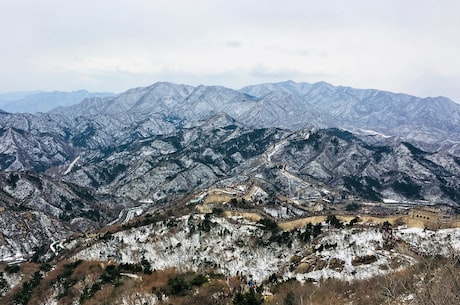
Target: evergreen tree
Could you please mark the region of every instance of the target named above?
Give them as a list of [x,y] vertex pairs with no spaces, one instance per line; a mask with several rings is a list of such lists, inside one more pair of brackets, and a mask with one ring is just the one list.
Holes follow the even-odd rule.
[[313,226],[312,234],[313,238],[315,238],[322,233],[322,227],[321,223],[317,223],[317,224]]
[[343,224],[339,221],[335,215],[328,215],[326,220],[326,224],[327,223],[333,226],[338,229],[343,228]]
[[245,299],[244,295],[240,292],[237,292],[234,297],[233,300],[233,304],[236,305],[245,305],[246,303],[245,304]]
[[295,305],[295,296],[293,292],[292,291],[288,291],[290,292],[285,296],[284,301],[284,305]]
[[250,289],[250,290],[244,293],[238,292],[235,295],[233,299],[233,304],[236,305],[259,305],[263,303],[263,299],[254,289]]

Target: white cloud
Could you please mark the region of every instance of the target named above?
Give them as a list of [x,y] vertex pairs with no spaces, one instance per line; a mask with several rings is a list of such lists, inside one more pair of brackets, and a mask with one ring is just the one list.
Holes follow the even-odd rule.
[[370,1],[365,0],[347,1],[334,0],[314,1],[295,0],[291,1],[271,0],[250,1],[182,0],[131,1],[117,0],[84,0],[73,2],[54,0],[0,0],[0,38],[2,42],[0,53],[0,91],[23,90],[27,89],[66,90],[81,88],[118,91],[162,80],[186,83],[220,84],[235,88],[251,83],[290,79],[313,82],[323,80],[337,84],[366,88],[370,87],[419,95],[446,95],[460,102],[460,90],[456,81],[460,76],[460,60],[457,54],[460,49],[460,2],[444,0]]

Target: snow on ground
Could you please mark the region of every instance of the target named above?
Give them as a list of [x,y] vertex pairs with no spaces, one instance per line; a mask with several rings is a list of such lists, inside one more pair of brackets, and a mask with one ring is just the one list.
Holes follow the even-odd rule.
[[265,157],[266,162],[269,164],[273,163],[272,162],[271,157],[272,159],[272,156],[279,152],[279,150],[289,141],[286,139],[274,145],[273,146],[270,150],[266,152]]
[[8,186],[3,187],[3,190],[10,195],[15,198],[19,200],[22,200],[27,198],[34,194],[35,188],[30,182],[25,179],[20,179],[16,184],[15,188],[12,187],[7,185]]
[[66,170],[63,174],[64,175],[66,175],[71,172],[76,163],[79,161],[80,157],[79,155],[78,157],[74,159]]
[[[407,267],[415,263],[415,259],[407,254],[399,253],[396,248],[386,245],[379,230],[375,228],[350,228],[339,230],[323,228],[324,233],[312,242],[304,243],[295,238],[289,243],[281,244],[269,241],[270,233],[264,231],[260,225],[245,219],[234,217],[229,219],[214,217],[210,218],[211,224],[207,229],[203,229],[203,225],[206,221],[203,214],[186,216],[138,228],[118,232],[108,239],[102,239],[75,255],[76,259],[97,260],[113,260],[126,263],[137,263],[144,259],[149,261],[153,269],[164,269],[172,266],[182,271],[198,271],[211,268],[226,275],[252,274],[258,283],[275,273],[286,279],[293,278],[303,281],[310,279],[335,278],[350,281],[356,279],[364,279]],[[450,248],[458,251],[460,247],[460,229],[440,230],[436,232],[413,229],[399,229],[396,234],[399,238],[414,246],[431,253],[448,253]]]
[[143,294],[135,292],[128,295],[123,296],[121,302],[122,303],[117,303],[115,304],[126,305],[154,305],[158,303],[159,301],[155,294]]
[[280,247],[276,243],[265,246],[259,243],[264,233],[258,225],[241,219],[235,224],[233,220],[221,218],[212,218],[213,225],[208,233],[195,227],[203,221],[203,216],[199,215],[190,220],[188,216],[178,219],[178,226],[169,226],[161,224],[115,233],[112,241],[101,241],[77,254],[75,258],[101,260],[115,259],[121,262],[130,263],[135,263],[144,258],[150,262],[153,269],[162,269],[170,267],[175,267],[183,271],[204,269],[212,267],[227,275],[234,275],[238,272],[245,274],[253,274],[255,279],[259,281],[268,278],[271,274],[276,273],[282,268],[297,251],[291,248],[288,252],[284,247]]
[[395,231],[396,236],[410,244],[414,248],[424,254],[433,254],[448,255],[456,253],[460,255],[460,229],[444,229],[433,231],[427,229],[413,228],[401,228]]
[[380,136],[384,138],[390,138],[393,136],[386,135],[376,131],[372,130],[361,129],[361,131],[370,135],[376,135]]
[[[321,245],[325,248],[312,255],[315,260],[320,260],[324,261],[329,265],[321,270],[316,270],[306,273],[299,273],[295,276],[298,280],[303,281],[307,279],[318,279],[335,278],[348,281],[368,278],[391,271],[390,264],[397,262],[398,268],[406,267],[412,264],[415,260],[408,256],[384,249],[384,243],[381,233],[375,229],[352,229],[338,231],[324,237],[319,240],[315,248],[318,249]],[[370,257],[368,262],[353,265],[353,259]],[[342,262],[341,266],[337,268],[331,268],[334,261]]]
[[23,274],[19,273],[12,273],[12,274],[5,272],[3,272],[3,277],[7,282],[9,288],[8,290],[14,287],[20,283],[23,277]]
[[54,293],[47,297],[44,304],[51,305],[58,305],[58,297],[57,292],[54,292]]

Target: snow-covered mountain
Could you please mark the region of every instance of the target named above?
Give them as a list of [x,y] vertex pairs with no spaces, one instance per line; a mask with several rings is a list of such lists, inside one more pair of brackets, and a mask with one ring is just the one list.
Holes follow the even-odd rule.
[[15,257],[20,258],[30,258],[36,251],[50,240],[66,238],[76,232],[85,232],[99,228],[116,218],[122,209],[132,206],[132,201],[118,197],[97,194],[94,189],[84,187],[73,184],[51,179],[47,176],[41,175],[26,171],[17,172],[0,172],[0,233],[2,237],[0,244],[0,256],[3,262]]
[[427,153],[406,142],[396,142],[386,145],[376,145],[370,144],[348,132],[335,129],[316,130],[308,129],[295,132],[274,128],[256,129],[239,127],[226,116],[216,116],[198,126],[188,128],[184,127],[174,133],[135,140],[126,148],[113,150],[101,158],[85,164],[84,158],[73,170],[62,178],[67,181],[76,181],[85,186],[97,186],[107,192],[137,200],[155,200],[176,198],[187,195],[196,190],[205,189],[222,180],[239,177],[247,180],[255,177],[270,184],[276,193],[299,192],[305,187],[292,176],[306,184],[325,184],[339,192],[345,191],[372,200],[387,198],[402,200],[425,200],[455,204],[460,198],[460,164],[458,158],[446,153]]
[[115,115],[122,119],[126,116],[135,117],[141,120],[153,115],[175,123],[200,119],[213,114],[224,113],[249,126],[258,127],[277,127],[295,130],[311,126],[326,128],[334,127],[351,130],[355,132],[379,134],[402,137],[407,140],[423,143],[452,146],[457,144],[460,133],[460,106],[444,97],[422,98],[376,90],[355,89],[348,87],[333,86],[323,82],[313,84],[288,82],[256,85],[237,90],[214,86],[202,86],[194,87],[169,83],[157,83],[148,87],[132,89],[110,100],[88,102],[66,109],[61,109],[56,112],[71,117],[90,114]]
[[[338,190],[356,193],[362,197],[380,200],[386,198],[428,200],[433,202],[455,204],[459,199],[458,159],[443,139],[450,139],[452,144],[459,134],[459,106],[444,98],[424,99],[374,90],[360,90],[321,83],[312,84],[286,82],[247,87],[239,91],[217,86],[193,86],[159,83],[148,87],[132,89],[114,98],[92,98],[67,108],[62,107],[46,114],[16,114],[0,113],[0,162],[1,169],[11,171],[28,169],[53,175],[74,183],[138,200],[155,200],[186,195],[222,180],[237,176],[252,177],[258,175],[273,184],[281,185],[278,191],[286,191],[287,183],[279,183],[289,175],[282,171],[276,172],[273,167],[289,168],[288,172],[304,180],[313,179]],[[338,129],[318,131],[304,126],[335,126],[356,130],[365,135],[361,138]],[[447,148],[436,152],[424,152],[425,145],[432,149]],[[425,131],[431,136],[416,142]]]
[[[257,85],[237,90],[216,86],[193,86],[159,83],[143,88],[135,88],[114,97],[90,97],[77,104],[37,114],[0,112],[0,261],[10,263],[25,259],[42,262],[49,260],[54,266],[27,265],[20,275],[11,275],[0,263],[0,295],[18,283],[22,286],[7,293],[7,300],[34,296],[43,303],[58,304],[82,303],[113,286],[118,295],[117,304],[131,304],[134,292],[143,303],[156,304],[171,291],[156,276],[175,267],[181,272],[213,272],[230,277],[249,272],[256,280],[274,283],[284,280],[315,281],[330,277],[352,281],[405,270],[415,264],[414,254],[446,255],[458,235],[458,229],[427,233],[408,229],[397,235],[402,244],[388,244],[371,222],[359,228],[334,229],[331,222],[325,224],[326,215],[352,213],[349,208],[365,213],[396,213],[393,222],[416,221],[405,215],[411,206],[435,206],[443,222],[454,226],[460,201],[460,157],[457,148],[460,131],[460,106],[444,98],[421,98],[379,91],[336,87],[326,83],[308,84],[289,82]],[[329,231],[310,238],[310,227],[297,224],[309,215]],[[221,290],[232,286],[218,277],[209,281]],[[131,279],[142,282],[141,288],[133,292]],[[14,294],[36,284],[43,288]],[[125,284],[129,292],[116,290]],[[85,235],[106,225],[99,232]],[[397,297],[410,298],[401,292]],[[266,216],[265,222],[255,221]]]
[[[12,151],[4,150],[2,165],[7,171],[3,173],[0,203],[5,212],[0,214],[0,219],[5,223],[20,223],[25,215],[21,209],[51,219],[35,225],[47,232],[59,232],[55,238],[86,228],[93,228],[114,221],[122,209],[143,205],[174,204],[198,192],[204,192],[209,189],[231,187],[238,183],[247,187],[255,184],[263,188],[264,192],[293,199],[297,204],[308,206],[312,204],[311,198],[319,198],[327,188],[327,201],[340,202],[351,195],[356,200],[380,202],[387,200],[434,205],[443,203],[456,208],[460,199],[460,158],[444,153],[429,153],[418,149],[411,144],[396,142],[389,145],[370,144],[348,132],[335,129],[307,129],[295,132],[275,128],[255,129],[241,126],[229,116],[218,115],[206,120],[191,123],[172,133],[141,138],[134,137],[129,143],[107,149],[93,146],[99,141],[90,133],[79,138],[79,147],[74,146],[77,142],[56,142],[49,136],[34,136],[9,129],[4,137]],[[49,238],[28,226],[22,234],[39,234],[34,245]],[[45,172],[55,177],[25,172],[26,169]],[[13,238],[13,230],[3,232],[5,239]],[[46,227],[53,223],[66,229],[55,230]],[[304,211],[293,208],[293,215],[306,215]],[[10,256],[14,248],[7,247]],[[34,151],[36,145],[44,149]]]

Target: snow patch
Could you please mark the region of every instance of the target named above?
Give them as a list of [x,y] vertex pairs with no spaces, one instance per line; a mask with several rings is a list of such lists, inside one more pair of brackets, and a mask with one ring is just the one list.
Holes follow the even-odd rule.
[[80,158],[80,156],[79,156],[73,160],[67,169],[63,174],[64,175],[65,175],[69,174],[72,170],[72,169],[79,160]]

